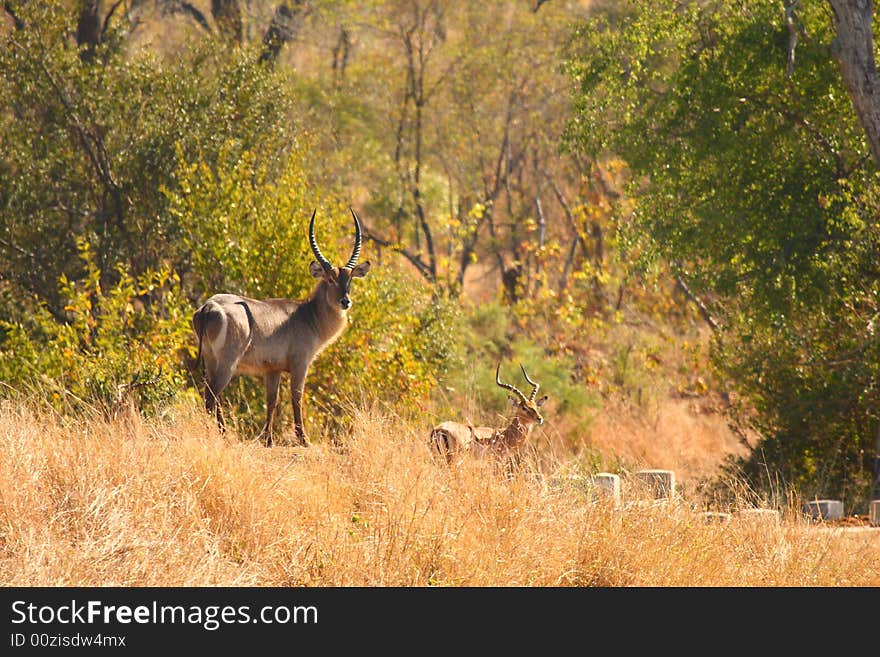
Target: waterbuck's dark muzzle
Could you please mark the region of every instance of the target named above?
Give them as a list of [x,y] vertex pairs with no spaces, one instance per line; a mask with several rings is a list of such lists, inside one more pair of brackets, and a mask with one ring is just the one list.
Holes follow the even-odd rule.
[[340,298],[340,303],[341,307],[345,310],[349,309],[351,307],[352,303],[348,295],[347,295]]

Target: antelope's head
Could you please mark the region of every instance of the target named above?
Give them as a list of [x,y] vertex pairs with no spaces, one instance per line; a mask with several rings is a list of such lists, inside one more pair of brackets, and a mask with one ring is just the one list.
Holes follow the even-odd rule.
[[342,311],[346,311],[351,307],[350,290],[352,278],[364,277],[370,269],[370,261],[357,264],[362,243],[361,226],[357,215],[354,210],[350,208],[354,220],[355,234],[355,245],[351,256],[344,267],[334,267],[320,251],[315,236],[315,220],[316,210],[314,211],[309,224],[309,243],[316,259],[310,263],[310,273],[316,278],[320,279],[326,283],[324,291],[328,305],[332,306],[337,304]]
[[538,409],[548,400],[547,394],[536,400],[535,399],[539,388],[539,384],[531,380],[529,376],[521,364],[521,368],[526,380],[532,387],[531,393],[528,397],[517,388],[511,384],[503,383],[500,379],[500,362],[496,370],[496,385],[511,392],[515,395],[509,398],[516,408],[516,416],[522,424],[529,426],[533,424],[541,425],[544,420]]

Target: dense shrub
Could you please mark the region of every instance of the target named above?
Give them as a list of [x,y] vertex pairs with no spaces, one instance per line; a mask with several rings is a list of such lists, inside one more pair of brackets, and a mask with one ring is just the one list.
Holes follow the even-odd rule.
[[184,390],[187,375],[181,365],[189,355],[187,335],[189,305],[181,290],[179,276],[169,268],[148,271],[134,278],[120,265],[115,272],[119,281],[107,290],[100,285],[101,273],[87,242],[80,242],[80,254],[87,276],[74,283],[63,276],[58,287],[58,295],[66,301],[64,312],[68,321],[60,322],[40,305],[28,325],[0,320],[5,336],[0,343],[0,381],[21,391],[28,391],[39,398],[45,396],[52,405],[61,410],[98,410],[112,416],[129,403],[151,412]]

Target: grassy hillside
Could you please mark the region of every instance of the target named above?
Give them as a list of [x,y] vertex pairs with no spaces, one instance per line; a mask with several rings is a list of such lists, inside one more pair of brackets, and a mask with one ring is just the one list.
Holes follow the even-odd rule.
[[[333,448],[326,437],[313,436],[312,448],[264,448],[231,434],[222,437],[199,410],[188,405],[171,409],[164,419],[147,421],[133,414],[112,421],[66,419],[7,402],[0,409],[0,577],[3,586],[77,585],[486,586],[880,586],[880,531],[816,527],[785,508],[780,525],[751,523],[736,517],[728,524],[707,524],[698,513],[707,503],[685,493],[672,505],[645,505],[627,493],[621,510],[602,500],[590,502],[578,489],[547,485],[548,477],[567,465],[543,456],[541,477],[532,466],[509,480],[481,462],[468,462],[456,471],[433,461],[426,447],[426,427],[409,424],[376,409],[356,409],[357,426]],[[541,433],[530,442],[541,452]]]

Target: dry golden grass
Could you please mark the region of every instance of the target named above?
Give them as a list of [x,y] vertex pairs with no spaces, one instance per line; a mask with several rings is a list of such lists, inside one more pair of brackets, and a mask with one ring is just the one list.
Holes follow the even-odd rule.
[[724,416],[716,412],[707,412],[700,408],[700,400],[680,399],[666,399],[652,408],[629,409],[618,402],[608,401],[595,417],[589,438],[590,446],[608,458],[613,458],[632,467],[674,469],[678,476],[687,479],[709,478],[718,473],[720,465],[727,456],[746,456],[748,449],[730,428]]
[[392,416],[369,409],[358,411],[359,424],[338,448],[315,436],[312,448],[267,448],[219,433],[196,407],[174,408],[164,420],[144,420],[135,415],[113,422],[56,417],[9,401],[0,407],[0,584],[7,586],[214,586],[588,586],[880,586],[880,528],[857,532],[811,526],[794,515],[784,514],[781,524],[753,523],[738,519],[722,524],[706,524],[690,501],[650,505],[625,499],[622,508],[587,498],[576,487],[550,486],[529,472],[507,479],[484,463],[470,462],[455,471],[432,460],[423,432]]

